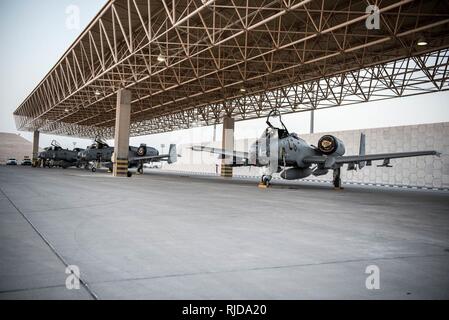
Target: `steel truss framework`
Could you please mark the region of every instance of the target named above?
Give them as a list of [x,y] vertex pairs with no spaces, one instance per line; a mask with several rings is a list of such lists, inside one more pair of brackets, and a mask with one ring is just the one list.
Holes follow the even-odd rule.
[[[265,116],[271,108],[278,108],[285,113],[301,111],[444,90],[448,90],[449,36],[449,1],[425,0],[377,1],[281,0],[160,0],[110,0],[88,27],[54,67],[14,113],[17,129],[89,137],[99,134],[110,138],[114,133],[116,92],[123,87],[132,91],[131,135],[140,135],[162,132],[202,125],[220,123],[223,116],[228,115],[240,120]],[[368,30],[364,22],[372,17],[372,11],[365,11],[371,3],[379,8],[380,29]],[[417,47],[417,40],[424,36],[427,46]]]

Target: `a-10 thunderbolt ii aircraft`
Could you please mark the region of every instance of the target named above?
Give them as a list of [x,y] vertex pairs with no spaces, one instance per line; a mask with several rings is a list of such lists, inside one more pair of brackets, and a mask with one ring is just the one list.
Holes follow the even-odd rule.
[[[169,150],[169,154],[159,154],[158,150],[152,147],[149,147],[142,143],[139,147],[130,146],[128,154],[128,168],[137,168],[138,173],[143,173],[143,163],[166,161],[170,164],[176,162],[178,157],[175,144],[171,144]],[[85,150],[78,153],[78,158],[80,162],[87,169],[91,169],[94,173],[98,167],[102,165],[112,171],[112,158],[114,150],[114,147],[109,146],[108,144],[97,137],[94,141],[94,143]],[[93,162],[93,166],[89,164]]]
[[[382,164],[377,167],[391,167],[389,159],[434,155],[441,155],[436,151],[421,151],[375,154],[365,155],[365,134],[361,134],[359,155],[345,156],[345,147],[343,142],[335,136],[325,135],[320,138],[317,147],[310,145],[295,133],[290,133],[282,121],[280,113],[276,110],[272,110],[268,116],[266,122],[268,126],[260,138],[249,147],[249,152],[242,152],[202,146],[192,146],[191,149],[195,151],[203,151],[218,154],[224,159],[229,159],[229,166],[253,166],[262,167],[261,186],[269,186],[273,173],[280,173],[281,178],[291,180],[306,178],[311,175],[318,176],[327,174],[329,170],[333,170],[333,184],[336,189],[341,189],[341,168],[344,164],[348,164],[348,170],[362,169],[366,165],[371,167],[372,161],[383,160]],[[278,115],[282,128],[273,127],[270,121],[270,117]]]
[[44,148],[44,150],[38,153],[38,158],[43,167],[50,167],[59,166],[65,169],[72,166],[79,166],[80,164],[78,160],[78,153],[84,150],[80,148],[74,148],[73,150],[63,149],[56,140],[53,140],[49,147]]

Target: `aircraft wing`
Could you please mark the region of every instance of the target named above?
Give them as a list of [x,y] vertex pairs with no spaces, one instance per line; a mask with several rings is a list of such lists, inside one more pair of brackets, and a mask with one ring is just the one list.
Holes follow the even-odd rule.
[[203,151],[211,153],[221,155],[223,159],[226,156],[235,158],[236,162],[247,162],[249,157],[249,156],[248,152],[235,151],[231,151],[219,148],[208,147],[204,146],[192,146],[191,149],[195,151]]
[[415,157],[420,156],[435,155],[439,156],[440,155],[437,151],[431,150],[429,151],[424,151],[406,152],[394,153],[372,154],[365,155],[343,156],[334,156],[336,157],[328,156],[310,156],[303,159],[303,163],[318,164],[333,163],[338,164],[353,163],[357,163],[367,161],[385,160],[384,162],[388,160],[398,158]]
[[163,155],[151,156],[141,156],[129,157],[128,161],[152,161],[168,159],[171,156],[168,154],[161,154]]

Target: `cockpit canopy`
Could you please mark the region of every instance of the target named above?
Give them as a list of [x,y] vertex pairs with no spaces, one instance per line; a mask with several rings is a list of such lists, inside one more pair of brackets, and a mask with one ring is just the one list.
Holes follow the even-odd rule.
[[94,143],[87,147],[87,149],[101,149],[109,147],[108,144],[105,143],[101,141],[95,141]]
[[[281,139],[285,138],[289,136],[289,133],[285,125],[282,121],[280,112],[279,111],[279,110],[274,109],[268,114],[267,118],[266,123],[270,129],[275,130],[277,130],[277,134],[279,139]],[[270,120],[271,117],[276,117],[274,116],[278,116],[279,124],[280,122],[281,127],[277,127],[272,124]]]

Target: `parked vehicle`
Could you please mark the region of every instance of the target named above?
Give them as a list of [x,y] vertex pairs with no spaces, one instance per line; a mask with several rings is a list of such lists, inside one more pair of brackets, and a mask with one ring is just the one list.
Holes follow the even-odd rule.
[[29,159],[23,159],[21,163],[22,166],[30,166],[32,165],[32,161]]
[[6,165],[16,165],[18,164],[16,159],[12,158],[11,158],[7,160]]

